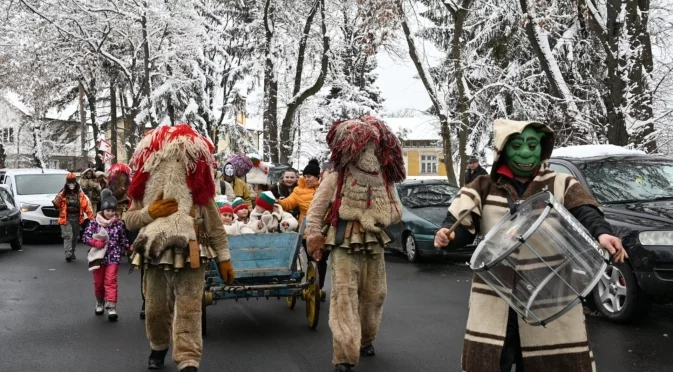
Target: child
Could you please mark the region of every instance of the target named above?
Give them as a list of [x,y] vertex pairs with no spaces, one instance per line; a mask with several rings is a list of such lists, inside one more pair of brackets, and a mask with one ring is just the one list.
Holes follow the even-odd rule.
[[105,189],[101,194],[101,211],[97,213],[94,220],[90,222],[85,231],[82,239],[83,243],[91,246],[89,253],[89,266],[93,273],[96,302],[95,315],[103,315],[105,308],[108,312],[108,320],[115,321],[119,318],[116,312],[117,292],[117,276],[122,252],[129,249],[129,245],[124,223],[116,217],[117,201],[109,189]]
[[298,222],[290,213],[284,212],[281,206],[275,203],[275,198],[271,191],[264,191],[255,199],[255,207],[251,214],[248,226],[256,233],[291,232],[296,230],[298,226]]
[[255,234],[245,223],[234,219],[233,209],[230,204],[224,204],[219,210],[222,221],[227,235],[232,236],[240,235],[245,234]]
[[240,221],[245,224],[249,223],[249,206],[244,199],[238,197],[232,202],[232,207],[238,221]]

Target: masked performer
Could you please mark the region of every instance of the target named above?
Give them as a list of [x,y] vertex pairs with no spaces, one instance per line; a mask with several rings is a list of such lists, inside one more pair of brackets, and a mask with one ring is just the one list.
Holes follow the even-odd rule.
[[331,161],[335,170],[325,175],[308,211],[306,232],[308,252],[318,261],[322,258],[322,249],[331,251],[331,263],[332,285],[329,324],[333,334],[333,363],[338,371],[349,371],[358,361],[360,355],[371,356],[375,354],[372,344],[378,331],[387,290],[384,256],[384,247],[391,241],[382,229],[401,220],[401,206],[394,192],[394,183],[403,181],[405,177],[404,164],[399,140],[382,121],[368,116],[361,119],[344,121],[333,124],[327,136],[327,142],[332,153]]
[[[606,222],[596,200],[570,175],[559,174],[549,169],[547,161],[551,156],[554,142],[554,134],[550,128],[538,122],[524,122],[504,120],[496,120],[494,126],[495,147],[496,153],[490,177],[483,174],[460,190],[450,208],[443,227],[435,236],[435,246],[439,248],[455,249],[471,243],[477,232],[484,235],[509,212],[509,206],[546,189],[553,194],[610,253],[615,254],[615,262],[621,262],[626,256],[619,239],[613,236],[610,225]],[[462,358],[462,372],[510,372],[515,367],[516,372],[527,371],[563,372],[567,371],[586,372],[595,370],[594,359],[589,346],[582,307],[578,306],[545,327],[532,326],[517,318],[517,314],[483,281],[475,274],[472,285],[469,311]],[[461,223],[458,229],[449,235],[448,229],[463,212],[473,210]]]
[[151,349],[148,368],[157,369],[163,366],[170,342],[173,341],[173,359],[181,372],[197,371],[200,361],[202,349],[201,314],[206,262],[212,259],[217,259],[220,272],[225,282],[232,283],[234,275],[225,233],[214,198],[215,188],[211,170],[213,145],[197,133],[188,125],[184,124],[173,127],[165,126],[156,129],[141,140],[130,164],[136,171],[128,193],[134,202],[124,217],[129,229],[141,229],[134,243],[134,265],[145,265],[144,290],[146,301],[146,330]]

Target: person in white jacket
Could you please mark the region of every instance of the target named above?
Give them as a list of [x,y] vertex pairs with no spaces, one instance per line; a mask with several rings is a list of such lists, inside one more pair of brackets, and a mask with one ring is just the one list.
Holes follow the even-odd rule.
[[295,232],[298,227],[298,221],[289,213],[284,211],[280,205],[275,203],[276,201],[274,195],[269,191],[265,191],[258,196],[255,201],[255,207],[251,213],[249,218],[248,227],[258,234],[262,233],[289,232]]
[[247,234],[254,234],[254,231],[244,223],[235,218],[232,206],[229,204],[225,204],[219,208],[220,215],[227,235],[232,236],[242,235]]

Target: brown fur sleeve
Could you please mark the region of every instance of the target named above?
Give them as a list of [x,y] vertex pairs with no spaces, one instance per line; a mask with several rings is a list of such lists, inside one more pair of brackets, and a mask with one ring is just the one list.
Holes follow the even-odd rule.
[[142,202],[138,200],[134,200],[131,204],[130,208],[126,212],[123,216],[123,220],[128,230],[138,230],[145,226],[154,220],[149,216],[149,211],[144,207]]
[[213,199],[211,203],[201,208],[202,216],[204,220],[203,225],[209,238],[211,246],[217,253],[217,258],[218,262],[227,261],[231,259],[226,232],[223,226],[216,203]]
[[324,176],[324,177],[315,193],[314,197],[309,207],[306,218],[307,223],[305,231],[307,237],[320,235],[324,219],[330,205],[333,201],[334,194],[337,186],[338,176],[337,172],[333,172]]

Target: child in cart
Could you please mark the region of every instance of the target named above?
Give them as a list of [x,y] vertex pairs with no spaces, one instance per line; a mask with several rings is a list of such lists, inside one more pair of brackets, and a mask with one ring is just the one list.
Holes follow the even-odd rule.
[[107,309],[109,321],[114,321],[118,319],[116,308],[118,287],[117,280],[119,266],[123,252],[130,248],[124,223],[117,216],[117,200],[109,189],[105,189],[101,194],[101,210],[96,215],[94,220],[89,223],[82,237],[82,242],[92,247],[88,253],[89,270],[93,272],[94,290],[96,299],[95,314],[102,315]]
[[254,234],[254,231],[244,223],[234,218],[234,210],[230,204],[224,204],[219,210],[221,219],[223,223],[226,233],[230,236],[234,236],[248,234]]
[[276,204],[276,200],[272,192],[268,191],[264,191],[255,199],[255,207],[250,216],[250,220],[247,225],[256,233],[260,233],[293,232],[297,230],[298,222],[290,213],[285,212],[279,204]]
[[232,206],[236,220],[246,224],[249,222],[249,206],[244,199],[238,197],[233,200]]

